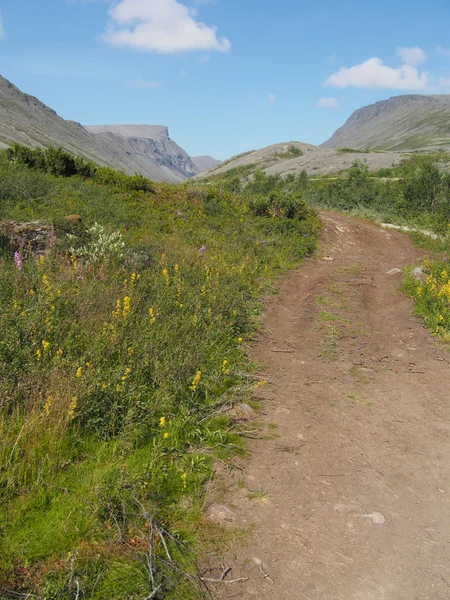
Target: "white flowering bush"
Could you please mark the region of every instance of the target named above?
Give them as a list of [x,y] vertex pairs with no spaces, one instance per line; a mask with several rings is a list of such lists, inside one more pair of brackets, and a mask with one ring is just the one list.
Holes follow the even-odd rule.
[[[84,264],[87,264],[119,260],[124,256],[125,243],[120,232],[106,233],[104,227],[97,223],[87,230],[91,238],[89,243],[80,247],[73,246],[68,249],[73,256],[82,257]],[[75,240],[77,236],[69,235],[69,241]]]

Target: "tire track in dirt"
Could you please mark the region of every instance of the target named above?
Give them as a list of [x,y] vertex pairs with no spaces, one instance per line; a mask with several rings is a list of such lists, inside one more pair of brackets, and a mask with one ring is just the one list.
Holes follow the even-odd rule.
[[419,600],[450,599],[450,355],[436,345],[433,338],[411,314],[412,304],[399,290],[402,273],[386,274],[391,270],[419,264],[422,254],[403,233],[385,230],[369,222],[331,213],[321,213],[324,223],[320,253],[286,278],[273,300],[266,307],[263,328],[251,350],[251,358],[261,364],[269,382],[259,393],[264,402],[262,422],[276,435],[250,441],[251,458],[229,486],[224,498],[236,516],[235,525],[253,531],[243,543],[235,542],[227,558],[235,576],[249,576],[247,583],[219,588],[218,596],[280,600]]

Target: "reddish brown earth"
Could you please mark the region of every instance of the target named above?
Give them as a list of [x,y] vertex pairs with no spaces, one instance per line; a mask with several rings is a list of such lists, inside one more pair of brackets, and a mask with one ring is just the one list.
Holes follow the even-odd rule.
[[235,513],[234,525],[249,531],[243,540],[235,538],[226,562],[234,567],[229,577],[249,577],[247,582],[215,585],[217,597],[270,600],[423,600],[450,599],[450,356],[411,314],[413,304],[399,290],[403,274],[386,272],[419,264],[422,254],[403,233],[385,230],[369,222],[324,212],[321,252],[287,277],[265,309],[264,326],[251,350],[251,357],[260,364],[269,384],[258,391],[262,399],[261,434],[249,443],[250,456],[221,499]]

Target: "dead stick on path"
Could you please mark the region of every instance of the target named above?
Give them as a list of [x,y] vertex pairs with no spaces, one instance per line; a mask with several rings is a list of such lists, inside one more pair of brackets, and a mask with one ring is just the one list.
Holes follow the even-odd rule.
[[224,583],[231,584],[235,583],[248,581],[249,578],[242,578],[244,577],[234,579],[232,580],[227,580],[225,579],[226,575],[233,569],[230,567],[228,567],[224,569],[220,578],[214,578],[200,577],[200,580],[204,582],[213,583]]
[[264,579],[268,579],[273,585],[274,583],[274,581],[270,577],[265,571],[262,564],[260,564],[260,570],[262,574]]
[[281,353],[293,353],[296,351],[294,350],[278,350],[275,349],[271,350],[272,352]]

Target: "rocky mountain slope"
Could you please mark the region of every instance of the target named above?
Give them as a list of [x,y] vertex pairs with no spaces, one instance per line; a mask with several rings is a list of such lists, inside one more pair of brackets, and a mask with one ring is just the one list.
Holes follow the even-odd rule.
[[450,95],[405,95],[391,98],[362,108],[354,112],[342,127],[336,131],[332,137],[323,144],[321,148],[333,148],[348,147],[356,149],[413,150],[430,150],[450,148]]
[[356,159],[368,165],[371,172],[383,168],[390,168],[401,162],[405,155],[399,152],[384,152],[380,153],[368,152],[345,152],[335,149],[323,148],[299,142],[288,142],[269,146],[265,148],[248,152],[234,157],[206,172],[198,174],[195,178],[203,178],[223,175],[228,171],[236,169],[235,175],[241,177],[248,176],[260,168],[270,175],[278,174],[282,175],[297,174],[304,170],[310,175],[323,175],[338,172],[349,168]]
[[154,162],[162,168],[168,168],[178,176],[178,180],[183,180],[197,173],[198,169],[191,160],[188,154],[169,137],[168,128],[164,126],[138,125],[95,125],[85,126],[86,130],[96,136],[104,136],[113,135],[120,138],[131,147],[133,160],[137,166],[136,171],[143,173],[148,166],[149,161]]
[[137,172],[156,181],[181,182],[199,171],[186,153],[170,139],[166,127],[138,126],[102,126],[95,131],[89,131],[78,123],[62,119],[57,113],[34,97],[24,93],[6,79],[0,76],[0,147],[5,147],[14,142],[33,147],[60,146],[75,154],[83,156],[101,165],[115,168],[130,174]]
[[192,161],[199,171],[200,172],[206,171],[212,168],[221,164],[221,161],[215,159],[209,156],[199,156],[197,157],[191,157]]

